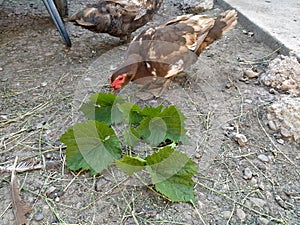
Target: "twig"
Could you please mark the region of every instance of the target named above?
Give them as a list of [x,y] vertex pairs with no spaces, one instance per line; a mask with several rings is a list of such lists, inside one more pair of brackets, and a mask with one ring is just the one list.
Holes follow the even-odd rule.
[[20,164],[16,167],[13,166],[15,165],[9,166],[0,166],[0,171],[1,173],[6,172],[12,172],[14,171],[18,173],[29,171],[43,169],[44,167],[44,166],[40,164],[38,165],[31,165],[28,163],[24,162]]
[[92,205],[97,201],[110,193],[115,189],[121,186],[119,185],[123,183],[127,180],[128,180],[128,177],[127,177],[121,181],[110,189],[102,194],[102,195],[99,196],[94,200],[84,207],[83,207],[78,210],[82,211],[88,208]]
[[0,123],[0,128],[1,128],[8,124],[19,121],[19,120],[23,120],[26,117],[31,115],[37,111],[40,110],[44,109],[50,102],[45,102],[47,103],[41,103],[32,109],[21,115],[12,119],[8,120],[5,122],[1,124]]
[[[37,153],[33,155],[19,159],[18,161],[25,161],[32,158],[39,156],[41,156],[43,154],[56,151],[61,149],[62,146],[60,146],[50,149],[44,151],[40,153]],[[8,160],[10,161],[0,162],[0,165],[4,165],[12,163],[15,160]]]
[[0,215],[0,218],[3,216],[12,205],[12,203],[8,204],[8,205]]
[[192,204],[201,222],[205,225],[206,225],[206,223],[203,218],[198,209],[194,204],[193,202]]
[[227,225],[231,224],[230,223],[230,219],[231,221],[235,208],[235,204],[233,204],[233,206],[230,216],[227,221],[226,224]]
[[72,179],[68,184],[63,190],[63,192],[66,192],[67,190],[70,186],[75,180],[75,179],[79,178],[78,177],[82,172],[82,170],[80,170]]
[[268,58],[279,51],[282,47],[281,45],[280,47],[279,47],[270,53],[260,58],[256,59],[253,61],[248,60],[244,60],[244,62],[239,63],[242,64],[250,64],[248,65],[256,64],[264,62],[265,61],[260,61],[263,60],[264,60]]
[[17,177],[16,172],[18,157],[15,157],[14,166],[13,164],[13,169],[11,172],[11,180],[10,184],[11,190],[12,206],[15,218],[17,224],[26,224],[27,222],[26,217],[25,215],[29,212],[31,211],[31,207],[30,207],[21,199],[18,181]]
[[249,210],[261,216],[266,217],[272,220],[282,224],[289,225],[286,222],[281,219],[279,219],[265,213],[263,213],[244,204],[226,195],[225,195],[218,191],[213,188],[207,186],[199,182],[197,184],[206,189],[221,196],[230,201],[234,203],[235,204],[239,205],[244,208]]

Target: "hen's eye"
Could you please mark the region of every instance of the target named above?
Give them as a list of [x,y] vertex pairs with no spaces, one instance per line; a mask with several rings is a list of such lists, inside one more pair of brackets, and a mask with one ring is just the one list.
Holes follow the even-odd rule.
[[122,79],[123,81],[123,77],[121,77],[117,79],[121,81]]

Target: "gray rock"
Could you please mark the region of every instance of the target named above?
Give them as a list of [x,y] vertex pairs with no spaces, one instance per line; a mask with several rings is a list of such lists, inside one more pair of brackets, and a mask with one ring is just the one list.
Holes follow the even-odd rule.
[[239,208],[237,208],[236,211],[237,217],[242,221],[244,221],[245,220],[246,216],[245,212],[241,209]]
[[276,131],[278,129],[274,121],[272,120],[271,119],[268,123],[269,128],[274,131]]
[[267,225],[271,222],[269,220],[263,217],[259,217],[258,220],[259,224],[263,225]]
[[266,201],[262,199],[253,197],[251,197],[249,198],[251,202],[260,207],[262,207],[266,205]]
[[253,71],[252,69],[248,69],[244,71],[244,74],[246,77],[251,79],[252,78],[257,78],[258,77],[258,73]]
[[229,219],[231,216],[232,212],[230,211],[224,211],[223,210],[222,215],[224,219]]
[[37,221],[39,221],[43,220],[44,216],[43,212],[38,212],[34,215],[34,219]]
[[253,185],[257,185],[257,179],[254,177],[252,177],[250,181],[251,184]]
[[277,142],[282,145],[284,144],[284,140],[282,139],[277,139]]
[[174,5],[178,7],[178,8],[186,13],[190,13],[197,14],[212,9],[214,5],[214,1],[212,0],[185,0],[179,1],[173,0]]
[[266,165],[263,163],[257,163],[256,165],[258,169],[263,170],[261,171],[266,171],[268,169]]
[[246,167],[248,168],[245,168],[243,172],[244,174],[243,178],[246,180],[250,180],[252,178],[253,174],[251,170],[249,169],[251,168]]
[[244,147],[248,141],[246,136],[242,134],[238,133],[233,133],[233,139],[240,145],[238,146]]
[[282,137],[287,138],[293,137],[291,136],[293,135],[290,130],[284,127],[281,127],[281,133]]
[[269,160],[268,156],[264,155],[265,154],[260,154],[259,156],[258,154],[258,159],[262,161],[263,162],[269,162]]

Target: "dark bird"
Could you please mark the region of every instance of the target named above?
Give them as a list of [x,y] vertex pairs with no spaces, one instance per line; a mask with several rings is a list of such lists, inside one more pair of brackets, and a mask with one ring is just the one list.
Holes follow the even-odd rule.
[[[71,47],[71,41],[67,31],[65,27],[62,19],[57,9],[55,4],[56,3],[56,4],[60,6],[64,5],[61,3],[67,3],[62,0],[55,0],[55,3],[54,2],[53,0],[43,0],[44,3],[52,19],[60,34],[63,39],[68,47]],[[58,9],[62,10],[64,9],[60,8]]]
[[205,48],[216,40],[221,38],[223,34],[233,28],[237,21],[237,14],[235,10],[229,10],[222,13],[217,17],[211,18],[205,15],[183,15],[158,26],[149,28],[145,30],[132,41],[127,51],[127,58],[121,67],[120,67],[111,75],[110,84],[113,92],[123,87],[131,81],[138,82],[144,80],[155,80],[160,77],[166,79],[166,81],[175,76],[184,73],[184,70],[196,62],[199,55]]
[[122,41],[131,42],[131,33],[151,20],[160,7],[163,0],[101,0],[95,4],[89,4],[82,10],[69,17],[69,21],[73,22],[77,25],[81,26],[91,31],[99,33],[107,33],[111,35],[116,37],[120,37]]

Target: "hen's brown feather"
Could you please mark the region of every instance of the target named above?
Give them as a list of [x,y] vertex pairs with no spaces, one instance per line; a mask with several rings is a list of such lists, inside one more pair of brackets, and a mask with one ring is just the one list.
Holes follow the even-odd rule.
[[82,10],[76,13],[69,17],[69,21],[74,22],[75,24],[83,27],[94,32],[101,33],[107,33],[113,36],[122,38],[126,37],[130,39],[131,33],[151,20],[153,16],[158,10],[162,4],[162,0],[101,0],[95,4],[89,4]]
[[[176,18],[156,27],[152,27],[144,31],[133,40],[129,47],[127,54],[128,59],[119,70],[115,71],[111,77],[111,81],[114,81],[120,74],[120,69],[124,75],[128,71],[131,77],[126,79],[126,81],[134,81],[143,77],[149,76],[169,78],[181,73],[195,62],[200,54],[205,48],[216,40],[222,37],[223,34],[231,29],[237,23],[237,14],[235,10],[229,10],[224,12],[214,19],[204,15],[183,15]],[[130,71],[130,68],[133,68],[132,64],[136,64],[135,71]],[[127,69],[123,70],[125,66]],[[122,86],[126,85],[125,82]],[[126,66],[130,64],[131,66]]]

